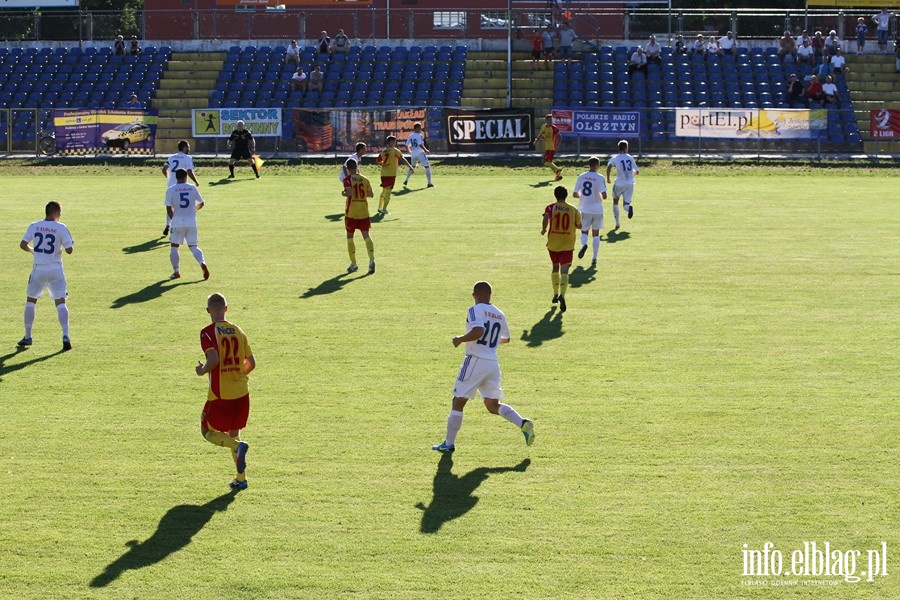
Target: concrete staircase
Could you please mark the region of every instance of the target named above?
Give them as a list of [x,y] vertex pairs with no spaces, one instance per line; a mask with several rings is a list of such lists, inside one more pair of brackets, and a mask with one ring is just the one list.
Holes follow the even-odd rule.
[[191,109],[208,107],[209,97],[214,88],[226,57],[224,52],[199,53],[185,52],[177,52],[172,54],[151,106],[159,110],[159,115],[155,149],[158,154],[169,154],[177,152],[177,144],[179,140],[186,139],[195,147],[195,142],[192,138]]
[[[470,52],[467,58],[466,71],[461,102],[462,106],[483,108],[494,107],[505,107],[507,95],[507,52]],[[515,107],[534,107],[539,116],[550,108],[552,104],[553,70],[534,70],[529,52],[513,52],[512,75],[512,93],[511,104]]]
[[861,56],[851,55],[846,57],[849,70],[846,75],[847,83],[856,113],[857,122],[865,153],[870,154],[900,154],[900,140],[872,140],[870,133],[870,110],[887,109],[900,110],[900,78],[895,72],[895,59],[893,55],[886,56],[869,54]]

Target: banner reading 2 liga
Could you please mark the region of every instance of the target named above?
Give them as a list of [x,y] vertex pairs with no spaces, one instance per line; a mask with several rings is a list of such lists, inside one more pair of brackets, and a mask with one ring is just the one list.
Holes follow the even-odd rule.
[[873,139],[900,139],[900,110],[879,109],[870,111],[870,134]]
[[243,121],[246,128],[256,137],[282,137],[282,110],[277,108],[224,108],[220,109],[192,109],[192,134],[194,138],[230,136],[238,121]]
[[746,139],[816,139],[827,126],[827,110],[786,109],[678,109],[676,111],[676,136],[693,137],[727,139],[733,138]]

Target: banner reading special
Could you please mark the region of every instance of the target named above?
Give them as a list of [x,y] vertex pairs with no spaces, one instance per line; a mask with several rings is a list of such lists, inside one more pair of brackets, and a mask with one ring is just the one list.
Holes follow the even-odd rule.
[[57,149],[60,154],[86,154],[106,152],[113,148],[136,154],[153,154],[156,134],[158,112],[153,110],[105,109],[85,109],[67,110],[54,110],[54,126],[56,137]]
[[582,110],[560,109],[553,108],[551,112],[554,124],[559,128],[561,133],[594,138],[637,138],[641,132],[641,126],[640,111],[636,110],[629,111],[623,110]]
[[535,134],[533,126],[534,112],[532,108],[487,109],[479,110],[460,110],[444,108],[445,127],[448,137],[448,151],[453,152],[461,151],[472,152],[493,152],[515,150],[534,150],[533,141]]
[[694,137],[728,139],[817,139],[827,127],[827,110],[786,109],[678,109],[676,111],[676,128],[675,135],[683,137]]
[[872,139],[900,139],[900,110],[880,109],[882,110],[870,110],[870,134]]
[[245,128],[251,132],[254,137],[282,137],[282,112],[280,108],[223,108],[221,109],[192,109],[192,134],[194,138],[213,137],[225,137],[230,136],[238,121],[243,121]]

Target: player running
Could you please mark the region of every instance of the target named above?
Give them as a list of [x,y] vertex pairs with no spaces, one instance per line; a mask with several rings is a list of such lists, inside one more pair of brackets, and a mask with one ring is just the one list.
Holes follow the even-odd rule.
[[[175,171],[180,168],[185,169],[189,178],[193,181],[196,186],[200,185],[193,172],[193,160],[190,154],[190,147],[189,142],[185,140],[178,141],[178,152],[169,157],[162,168],[163,175],[167,177],[167,189],[176,183]],[[167,211],[166,216],[166,224],[162,236],[164,237],[168,235],[170,230],[171,221]]]
[[591,157],[588,162],[589,170],[578,176],[572,196],[579,199],[579,210],[582,216],[581,237],[582,247],[577,255],[579,259],[583,258],[587,250],[588,233],[589,229],[592,234],[593,256],[591,265],[596,267],[600,243],[600,231],[603,227],[603,207],[602,200],[607,199],[607,192],[605,179],[598,171],[600,167],[600,160],[596,157]]
[[387,209],[392,191],[395,183],[398,165],[402,162],[409,169],[414,171],[414,167],[410,164],[396,147],[396,137],[391,135],[386,138],[386,147],[379,155],[377,162],[381,167],[381,182],[382,192],[380,196],[379,203],[378,213],[384,215],[390,214]]
[[557,166],[553,161],[561,139],[561,135],[559,130],[553,123],[551,114],[545,115],[545,122],[541,127],[533,143],[536,144],[539,140],[543,140],[544,147],[543,162],[543,166],[549,167],[555,174],[554,182],[562,179],[562,169]]
[[559,303],[561,314],[567,311],[565,295],[568,288],[569,270],[572,260],[576,235],[576,231],[582,227],[581,215],[575,207],[567,203],[568,191],[564,186],[559,186],[554,189],[555,203],[547,205],[543,213],[541,235],[547,234],[547,246],[552,265],[551,279],[554,293],[552,303]]
[[172,223],[170,239],[170,260],[173,267],[173,272],[169,279],[180,279],[180,261],[179,248],[180,244],[187,243],[191,252],[201,267],[205,281],[211,275],[205,262],[203,252],[198,246],[198,233],[196,213],[204,207],[204,202],[197,187],[187,183],[187,173],[185,169],[176,169],[176,184],[167,190],[165,204]]
[[[32,223],[27,229],[20,243],[20,248],[33,255],[33,268],[28,282],[24,312],[25,337],[17,343],[19,348],[24,348],[32,345],[32,328],[36,312],[36,303],[47,288],[56,305],[58,319],[62,330],[62,351],[67,351],[72,348],[69,336],[69,312],[66,304],[67,294],[67,284],[62,263],[62,251],[72,255],[74,248],[74,242],[68,228],[59,221],[61,214],[61,207],[58,202],[52,201],[45,206],[45,220]],[[33,242],[33,246],[28,245]]]
[[345,211],[345,227],[347,235],[347,242],[350,264],[347,269],[349,274],[359,270],[356,261],[356,250],[354,236],[357,229],[361,231],[367,249],[369,260],[368,274],[375,274],[374,244],[370,237],[370,221],[368,199],[375,196],[369,180],[358,172],[358,164],[352,157],[345,162],[345,168],[350,172],[349,183],[346,187],[344,193],[347,197]]
[[339,175],[339,179],[342,183],[345,190],[350,186],[350,178],[354,172],[358,172],[358,169],[354,170],[348,169],[348,162],[352,160],[356,163],[357,167],[361,169],[361,161],[366,152],[367,146],[363,141],[356,144],[355,152],[346,159],[341,168]]
[[246,477],[246,455],[250,445],[239,439],[240,432],[246,425],[249,414],[249,395],[248,376],[257,366],[247,337],[240,327],[230,322],[225,318],[228,308],[226,298],[218,292],[208,296],[206,309],[211,318],[212,323],[200,332],[201,347],[206,357],[205,363],[198,362],[195,371],[199,377],[209,373],[209,385],[208,398],[201,414],[201,434],[210,444],[230,448],[236,467],[237,475],[229,485],[234,490],[244,490],[249,486]]
[[422,133],[422,127],[420,123],[414,123],[413,132],[407,139],[407,147],[410,152],[410,161],[411,167],[408,171],[403,185],[406,187],[414,171],[413,170],[418,162],[423,165],[427,180],[427,188],[433,188],[430,164],[427,155],[430,151],[426,146],[425,139]]
[[260,174],[253,157],[255,150],[255,141],[250,131],[244,128],[245,124],[240,119],[236,124],[236,128],[232,132],[227,142],[228,147],[232,152],[229,162],[229,179],[234,179],[234,166],[236,161],[240,159],[246,159],[255,174],[256,178],[260,179]]
[[465,335],[455,337],[451,340],[455,348],[465,342],[466,352],[453,391],[452,408],[447,420],[445,441],[431,448],[437,452],[452,453],[455,449],[455,440],[462,424],[464,406],[468,400],[474,398],[477,390],[481,395],[486,409],[493,414],[498,414],[522,431],[527,445],[532,445],[535,438],[534,428],[531,421],[522,417],[510,405],[499,403],[505,398],[501,385],[502,378],[497,355],[497,347],[510,341],[510,333],[505,314],[497,307],[491,304],[492,288],[487,281],[479,281],[474,286],[472,295],[476,304],[468,309],[466,323],[467,331]]
[[629,220],[633,217],[632,201],[635,179],[639,172],[636,162],[628,152],[629,144],[625,139],[618,143],[619,153],[611,158],[608,163],[606,173],[606,183],[610,183],[611,168],[616,167],[616,179],[613,188],[613,212],[616,223],[615,230],[620,229],[619,199],[623,197],[623,206]]

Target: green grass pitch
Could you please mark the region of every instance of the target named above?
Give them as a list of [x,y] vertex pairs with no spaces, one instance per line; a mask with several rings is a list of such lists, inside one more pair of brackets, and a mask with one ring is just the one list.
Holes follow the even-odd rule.
[[[259,182],[242,166],[235,181],[224,184],[225,166],[196,161],[207,206],[199,215],[200,241],[213,275],[208,282],[184,248],[181,280],[172,283],[163,227],[161,159],[129,167],[106,165],[33,167],[28,161],[1,165],[0,390],[3,424],[0,512],[0,585],[9,598],[819,598],[900,598],[900,463],[897,400],[900,395],[900,216],[897,171],[800,168],[724,168],[642,162],[633,218],[615,237],[609,200],[598,270],[576,259],[566,315],[555,313],[539,216],[553,194],[547,171],[523,166],[434,166],[434,190],[418,172],[408,193],[395,193],[388,217],[373,226],[378,273],[348,275],[336,167],[267,165]],[[215,290],[228,296],[231,318],[248,332],[259,365],[251,380],[249,491],[229,495],[230,456],[199,437],[198,419],[207,384],[195,374],[206,296]],[[536,424],[537,441],[530,449],[509,423],[470,402],[452,461],[429,449],[443,439],[453,381],[463,354],[450,340],[462,332],[473,281],[488,279],[514,335],[500,353],[507,401]],[[16,353],[30,257],[16,248],[22,234],[51,198],[60,200],[77,248],[66,258],[73,351],[61,354],[59,326],[50,299],[38,302],[33,348]],[[852,584],[839,577],[743,577],[743,551],[771,542],[785,557],[808,541],[863,553],[856,571],[865,570],[866,551],[887,544],[889,576]],[[571,187],[578,169],[570,161],[562,183]],[[377,184],[377,170],[369,160],[363,171]]]

